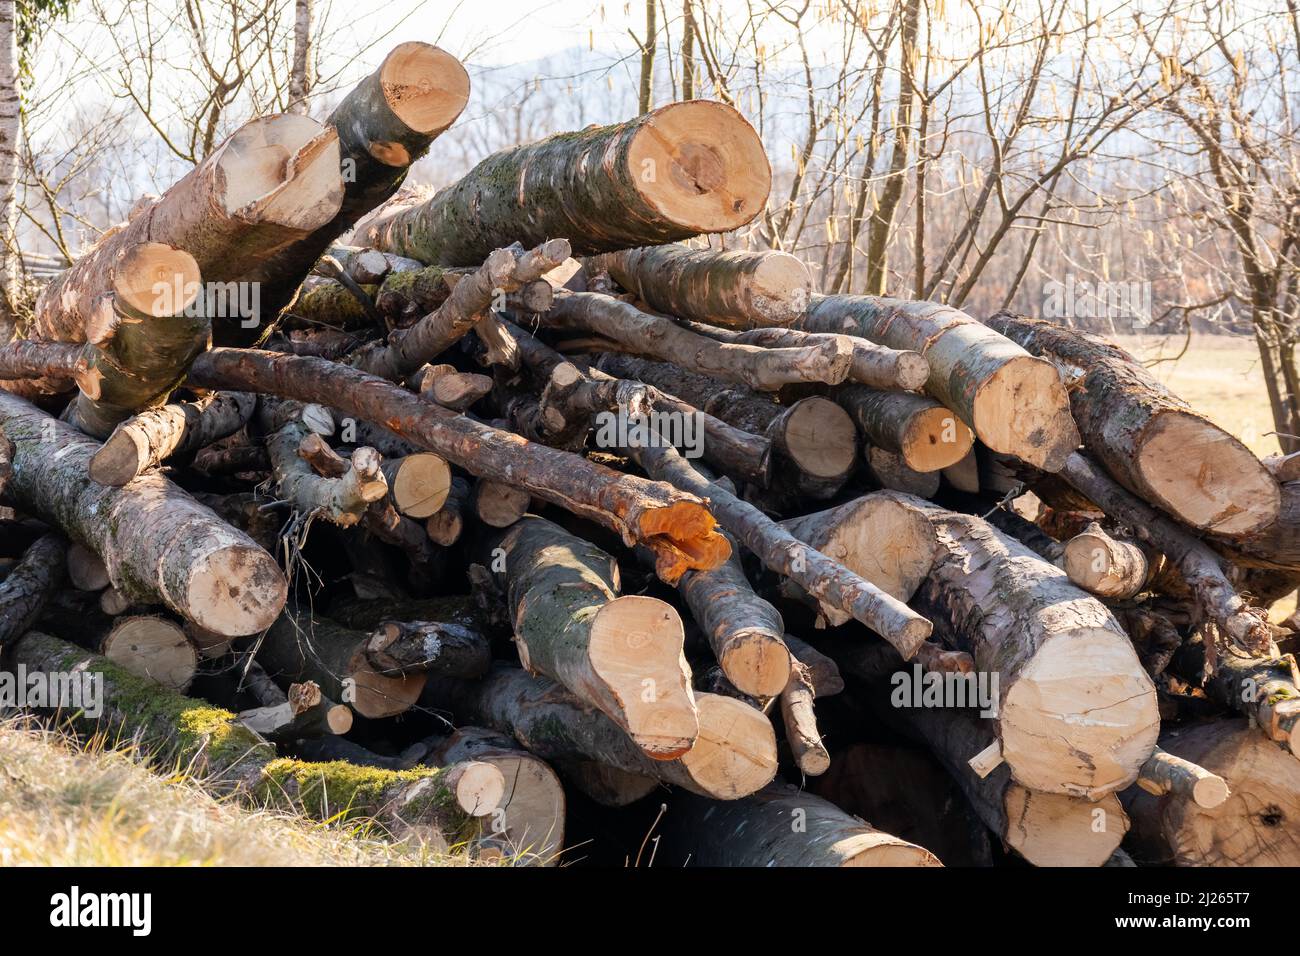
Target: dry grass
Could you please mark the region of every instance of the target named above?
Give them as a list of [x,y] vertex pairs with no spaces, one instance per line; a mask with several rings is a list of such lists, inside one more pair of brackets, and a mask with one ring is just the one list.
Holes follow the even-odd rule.
[[251,810],[215,799],[184,774],[167,776],[145,769],[129,751],[108,750],[93,742],[87,745],[39,727],[11,720],[0,723],[0,866],[228,866],[421,865],[454,863],[454,859],[428,857],[413,849],[372,839],[364,828],[345,831],[286,814]]

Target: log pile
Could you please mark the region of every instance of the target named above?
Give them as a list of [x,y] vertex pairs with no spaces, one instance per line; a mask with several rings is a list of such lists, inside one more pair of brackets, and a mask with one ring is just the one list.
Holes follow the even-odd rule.
[[[407,169],[458,116],[470,96],[464,67],[441,49],[404,42],[320,124],[299,115],[254,118],[163,196],[147,201],[41,292],[28,338],[0,345],[0,642],[8,671],[103,674],[105,708],[75,715],[76,730],[125,733],[240,800],[332,819],[370,818],[392,837],[512,865],[598,862],[752,866],[932,866],[954,862],[1102,865],[1123,849],[1140,864],[1294,864],[1300,844],[1300,694],[1293,633],[1267,622],[1268,603],[1300,585],[1300,473],[1287,458],[1264,461],[1163,387],[1118,346],[1027,316],[974,317],[944,304],[818,293],[810,268],[786,251],[744,251],[733,237],[764,210],[772,177],[757,134],[732,107],[699,99],[499,152],[435,195],[399,191]],[[213,287],[257,289],[256,309],[223,312]],[[597,818],[620,821],[599,840],[582,840]]]

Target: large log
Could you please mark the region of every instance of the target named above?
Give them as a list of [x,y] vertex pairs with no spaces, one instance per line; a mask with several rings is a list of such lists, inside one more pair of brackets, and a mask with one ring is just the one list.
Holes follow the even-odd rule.
[[674,759],[690,750],[700,730],[684,649],[683,625],[674,607],[653,597],[620,595],[617,562],[604,551],[542,518],[527,515],[501,537],[488,541],[484,565],[497,569],[497,581],[505,593],[523,668],[552,678],[617,724],[643,752],[658,760]]
[[662,827],[663,839],[656,852],[657,864],[726,867],[935,867],[943,865],[930,851],[878,830],[818,796],[786,784],[774,784],[755,794],[730,802],[711,801],[683,794],[673,798]]
[[897,454],[908,468],[923,473],[939,471],[961,461],[972,448],[973,438],[969,428],[944,406],[930,398],[906,392],[880,390],[859,385],[836,388],[833,396],[854,418],[870,446]]
[[1097,798],[1131,784],[1155,747],[1159,724],[1154,686],[1140,664],[1125,632],[1102,602],[1072,585],[1064,573],[981,519],[921,503],[915,505],[930,516],[941,546],[938,561],[912,602],[945,629],[960,649],[973,655],[977,672],[998,675],[997,725],[1003,759],[1018,782],[1035,790]]
[[[907,602],[930,572],[939,553],[936,533],[925,513],[914,506],[925,504],[912,496],[891,492],[878,492],[858,498],[834,508],[784,521],[781,526],[796,538],[864,579],[899,601]],[[839,626],[852,618],[845,610],[814,599],[813,603],[830,626]],[[807,593],[796,584],[784,589],[801,599],[809,600]]]
[[1071,407],[1088,451],[1125,487],[1193,528],[1231,536],[1245,536],[1264,528],[1278,517],[1280,499],[1277,481],[1246,446],[1170,392],[1125,351],[1099,337],[1036,319],[1000,312],[986,323],[1033,353],[1055,362],[1069,383]]
[[686,370],[767,391],[775,391],[788,384],[812,382],[834,384],[845,381],[853,356],[847,339],[832,336],[812,338],[807,344],[793,348],[769,348],[720,342],[687,329],[670,318],[643,312],[627,302],[600,293],[582,292],[560,295],[551,310],[540,318],[550,328],[588,333],[614,342],[627,351],[674,363]]
[[234,714],[165,689],[145,679],[130,675],[101,657],[47,635],[32,631],[14,647],[14,661],[32,672],[63,673],[79,670],[102,676],[102,715],[92,720],[81,710],[76,720],[89,731],[106,731],[109,739],[134,739],[149,752],[185,768],[205,787],[256,808],[265,806],[306,814],[322,821],[345,822],[373,818],[400,836],[411,835],[443,850],[479,834],[478,818],[491,815],[504,794],[504,780],[497,768],[474,762],[443,768],[401,772],[356,767],[342,762],[315,764],[277,757],[275,747],[238,723]]
[[385,427],[479,476],[507,482],[617,532],[627,544],[642,543],[656,553],[658,573],[672,584],[689,568],[713,568],[725,561],[730,548],[716,532],[714,519],[701,500],[664,484],[645,481],[525,440],[439,408],[386,381],[325,360],[249,350],[213,349],[198,358],[191,370],[191,381],[203,387],[241,389],[286,396],[309,402],[323,400],[360,419],[381,422]]
[[1054,365],[1034,356],[965,313],[945,305],[861,296],[815,296],[810,311],[797,325],[809,331],[830,332],[859,336],[895,349],[919,351],[929,363],[928,392],[970,426],[982,442],[996,451],[1011,454],[1047,471],[1055,471],[1079,442],[1078,431],[1071,417],[1069,398]]
[[777,764],[775,735],[767,718],[759,711],[737,700],[712,694],[696,695],[701,731],[692,750],[673,760],[650,759],[611,719],[577,700],[559,685],[544,678],[533,678],[519,668],[497,666],[482,681],[430,681],[424,699],[429,706],[452,711],[460,721],[485,726],[513,737],[534,754],[552,763],[592,761],[636,777],[656,779],[714,799],[736,799],[757,791],[773,779]]
[[7,491],[20,505],[91,549],[104,561],[113,587],[144,603],[162,603],[205,628],[229,637],[255,633],[270,625],[283,606],[288,588],[284,576],[270,555],[159,474],[145,475],[126,488],[105,487],[91,480],[87,469],[100,444],[42,413],[20,398],[0,391],[0,428],[15,446],[13,477]]
[[[215,341],[246,344],[259,336],[278,307],[270,301],[261,309],[261,287],[285,280],[276,255],[328,225],[338,213],[344,197],[338,134],[304,115],[280,114],[253,119],[238,129],[201,163],[157,199],[136,210],[130,221],[107,235],[45,289],[37,301],[34,331],[39,338],[74,342],[93,321],[113,266],[130,250],[143,243],[164,243],[192,255],[215,307],[203,310],[212,321]],[[312,265],[307,261],[294,285]],[[152,290],[153,277],[144,291]]]
[[1133,856],[1142,863],[1184,866],[1249,866],[1292,867],[1300,864],[1300,763],[1250,728],[1244,720],[1202,722],[1170,729],[1161,735],[1161,747],[1175,756],[1190,761],[1227,781],[1231,791],[1225,802],[1208,809],[1177,793],[1155,795],[1136,787],[1123,794],[1133,825],[1130,841]]
[[737,329],[771,326],[787,326],[806,311],[813,291],[812,278],[806,265],[799,258],[781,251],[719,251],[670,244],[622,250],[601,256],[588,263],[588,269],[605,270],[624,288],[658,311],[679,317]]
[[475,266],[493,250],[517,241],[535,245],[557,235],[570,238],[578,255],[688,238],[697,234],[728,232],[749,222],[764,209],[771,183],[770,167],[756,133],[738,112],[720,103],[697,100],[669,105],[622,124],[559,134],[532,144],[508,148],[489,157],[458,181],[423,203],[403,205],[381,214],[362,229],[362,239],[377,248],[432,264]]

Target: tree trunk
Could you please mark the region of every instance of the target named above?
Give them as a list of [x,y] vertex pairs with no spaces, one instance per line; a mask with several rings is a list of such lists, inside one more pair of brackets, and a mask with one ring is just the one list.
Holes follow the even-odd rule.
[[1154,686],[1142,668],[1127,636],[1105,605],[1070,584],[1064,573],[980,519],[919,503],[938,533],[941,556],[913,602],[947,630],[959,648],[973,655],[977,672],[999,675],[997,721],[1003,758],[1017,782],[1042,792],[1071,794],[1096,799],[1132,783],[1155,746],[1159,723]]
[[801,772],[807,776],[819,776],[829,769],[831,758],[822,741],[815,716],[814,705],[815,693],[809,668],[795,660],[791,669],[789,683],[780,695],[780,708],[787,741],[795,761]]
[[492,250],[519,241],[532,246],[556,235],[571,238],[576,256],[683,239],[699,234],[728,232],[746,224],[763,210],[770,189],[771,171],[758,136],[740,114],[722,103],[697,100],[669,105],[622,124],[556,135],[532,144],[508,148],[487,158],[462,178],[424,203],[401,206],[367,223],[362,239],[377,248],[432,264],[467,266],[482,262]]
[[20,66],[18,46],[19,18],[18,4],[12,0],[0,0],[0,345],[7,344],[15,335],[21,265],[20,251],[17,244],[19,171],[20,167],[21,109]]
[[672,488],[616,472],[573,455],[540,446],[431,405],[393,384],[328,361],[249,350],[212,349],[200,356],[191,369],[191,382],[202,387],[243,389],[313,401],[325,400],[360,419],[383,422],[386,427],[481,477],[509,482],[540,498],[618,532],[626,544],[642,543],[656,553],[658,574],[672,584],[689,568],[712,568],[722,563],[729,553],[724,540],[714,532],[715,522],[701,500]]
[[43,414],[23,400],[0,391],[0,428],[15,445],[14,474],[8,491],[22,507],[91,548],[104,561],[114,587],[145,603],[162,603],[204,627],[229,637],[252,634],[270,625],[284,605],[288,584],[274,560],[246,535],[230,527],[160,475],[145,475],[124,489],[102,486],[90,479],[87,468],[99,444]]
[[1101,339],[1043,321],[1000,312],[988,324],[1032,352],[1054,362],[1070,382],[1071,407],[1088,451],[1126,488],[1194,528],[1234,537],[1245,537],[1266,527],[1278,517],[1280,498],[1277,482],[1249,449],[1170,392],[1123,350]]
[[678,317],[740,330],[766,326],[788,326],[806,311],[814,288],[807,266],[797,257],[781,251],[730,251],[698,250],[675,244],[620,250],[594,259],[587,267],[607,271],[616,282],[657,311]]
[[1070,415],[1069,398],[1055,368],[961,311],[940,304],[858,296],[815,296],[809,313],[797,326],[810,331],[856,335],[895,349],[921,352],[929,364],[928,389],[931,395],[958,415],[992,450],[1012,454],[1044,470],[1055,471],[1079,442],[1078,432]]
[[312,67],[312,38],[313,0],[295,0],[294,8],[295,12],[293,43],[293,56],[289,80],[287,112],[306,115],[308,111],[307,98],[313,84]]
[[930,851],[878,830],[819,797],[785,784],[775,784],[755,794],[733,802],[719,803],[685,795],[674,796],[664,822],[662,842],[655,854],[660,866],[753,867],[937,867],[942,865]]
[[617,596],[619,585],[616,561],[608,554],[541,518],[529,516],[521,520],[503,536],[488,543],[489,554],[482,563],[495,569],[513,621],[515,641],[524,669],[555,679],[583,702],[605,713],[650,758],[670,761],[690,750],[700,731],[684,650],[682,622],[673,606],[651,597]]
[[404,772],[359,768],[343,762],[316,764],[276,757],[275,747],[238,723],[234,714],[176,693],[121,670],[98,656],[39,632],[31,632],[15,646],[14,661],[35,672],[66,672],[78,667],[103,676],[103,714],[97,721],[86,717],[83,709],[75,719],[89,731],[106,731],[110,739],[133,739],[152,752],[188,768],[204,787],[258,809],[267,806],[337,823],[372,817],[397,836],[412,835],[440,850],[457,845],[480,832],[476,818],[490,815],[503,797],[504,781],[496,768],[476,763]]
[[[908,602],[930,571],[940,553],[936,533],[925,513],[916,506],[927,504],[910,496],[892,492],[879,492],[858,498],[828,510],[783,521],[781,526],[796,538],[901,602]],[[829,626],[840,626],[853,618],[843,610],[814,599],[812,603]],[[797,585],[787,581],[783,591],[802,600],[809,600],[807,593]]]
[[1161,735],[1160,744],[1168,753],[1190,761],[1227,781],[1232,791],[1225,802],[1210,810],[1179,794],[1154,795],[1135,787],[1124,793],[1126,808],[1133,821],[1132,854],[1142,863],[1183,866],[1300,866],[1300,763],[1261,736],[1240,719],[1197,723],[1170,729]]
[[657,49],[658,33],[656,22],[657,0],[645,0],[646,37],[639,42],[641,50],[639,101],[639,113],[644,114],[649,112],[653,104],[654,82],[654,63]]
[[789,684],[791,668],[790,653],[783,640],[784,624],[777,609],[755,594],[741,566],[738,547],[732,539],[732,555],[725,564],[713,570],[688,572],[678,583],[678,587],[699,627],[709,642],[718,663],[729,680],[746,695],[765,699],[777,696]]
[[717,800],[735,799],[757,791],[772,780],[776,771],[776,743],[771,724],[762,713],[737,700],[710,694],[696,695],[701,733],[690,750],[674,760],[655,760],[646,755],[611,719],[586,706],[549,679],[531,677],[523,670],[498,665],[481,682],[431,681],[425,699],[429,705],[451,710],[462,723],[475,723],[512,736],[531,752],[549,762],[592,761],[629,774],[656,779]]
[[67,543],[60,535],[51,533],[43,536],[27,548],[19,562],[11,568],[8,574],[0,584],[0,648],[6,648],[25,633],[36,621],[51,596],[61,583],[64,575]]
[[139,413],[118,425],[90,461],[90,476],[101,484],[120,487],[172,456],[193,454],[213,443],[238,431],[249,421],[256,406],[256,397],[248,393],[220,392],[208,395],[196,401],[170,404]]
[[649,314],[615,298],[596,293],[570,293],[558,298],[553,308],[541,318],[544,324],[551,328],[590,333],[617,343],[628,351],[675,363],[686,370],[772,392],[787,384],[810,382],[837,384],[847,378],[852,356],[847,340],[827,336],[802,347],[786,349],[722,343],[688,330],[667,317]]
[[906,392],[886,391],[857,385],[836,388],[833,398],[850,413],[869,444],[899,455],[906,466],[918,472],[935,472],[956,464],[971,450],[973,438],[969,428],[944,406],[930,398]]

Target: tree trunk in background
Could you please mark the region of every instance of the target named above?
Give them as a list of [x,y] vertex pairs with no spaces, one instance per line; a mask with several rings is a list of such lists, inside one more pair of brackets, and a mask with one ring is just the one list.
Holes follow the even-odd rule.
[[19,169],[20,109],[19,64],[17,41],[17,8],[14,0],[0,0],[0,293],[0,345],[8,342],[15,333],[14,305],[20,270],[15,234],[17,223],[17,184]]
[[1277,437],[1281,450],[1285,453],[1300,451],[1300,360],[1297,356],[1296,347],[1300,337],[1300,319],[1289,326],[1273,307],[1252,303],[1252,320]]
[[683,9],[683,36],[681,49],[682,77],[681,97],[683,101],[693,99],[695,94],[694,46],[695,36],[695,26],[691,0],[684,0]]
[[289,84],[289,103],[286,111],[306,115],[307,111],[307,98],[312,85],[311,64],[311,37],[313,13],[313,0],[296,0],[295,7],[294,40],[293,59]]
[[653,76],[657,39],[656,13],[658,0],[645,0],[646,35],[641,44],[641,56],[639,102],[639,113],[643,115],[650,111],[653,100]]

